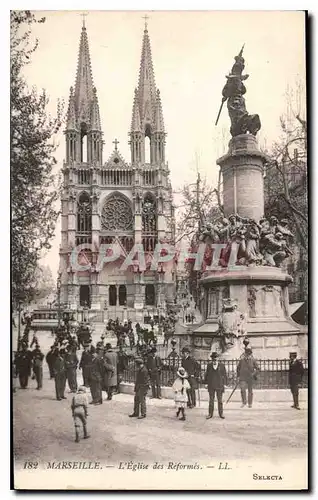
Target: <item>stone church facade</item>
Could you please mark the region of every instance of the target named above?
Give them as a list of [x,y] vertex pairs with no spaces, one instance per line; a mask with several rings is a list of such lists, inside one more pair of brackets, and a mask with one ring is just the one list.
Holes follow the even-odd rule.
[[[130,135],[131,162],[127,163],[118,150],[118,140],[113,141],[114,149],[107,161],[103,163],[103,148],[104,142],[97,95],[93,82],[87,31],[83,23],[81,35],[75,86],[70,92],[65,134],[66,148],[66,158],[63,164],[63,178],[60,259],[61,287],[61,302],[75,309],[85,305],[95,310],[119,311],[130,307],[140,312],[146,308],[163,310],[168,303],[173,302],[175,290],[175,264],[173,260],[151,269],[150,264],[157,243],[174,243],[175,224],[168,165],[165,158],[165,133],[160,93],[155,84],[150,42],[147,25],[144,30],[138,85],[134,93]],[[136,244],[142,245],[145,253],[146,270],[137,265],[130,265],[126,271],[119,268]],[[121,258],[98,267],[100,250],[111,244],[121,252]]]

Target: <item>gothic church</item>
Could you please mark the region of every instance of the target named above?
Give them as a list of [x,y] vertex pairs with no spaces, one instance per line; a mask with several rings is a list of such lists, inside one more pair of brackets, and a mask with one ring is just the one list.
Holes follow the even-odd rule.
[[[87,306],[94,310],[107,310],[109,317],[117,317],[124,308],[142,312],[146,308],[163,311],[167,304],[173,302],[175,287],[175,265],[173,261],[158,266],[158,270],[150,270],[150,263],[156,244],[165,242],[174,243],[175,221],[169,170],[165,158],[165,132],[160,93],[156,86],[147,23],[144,28],[138,86],[134,92],[130,135],[131,162],[127,163],[120,153],[117,140],[113,141],[114,149],[107,161],[103,163],[103,135],[96,88],[94,87],[87,32],[84,22],[81,33],[75,87],[70,89],[70,93],[65,134],[66,144],[66,159],[63,164],[63,187],[61,203],[61,243],[60,250],[61,302],[74,309]],[[119,245],[124,258],[136,244],[142,244],[145,252],[147,268],[143,270],[136,266],[131,266],[125,271],[120,270],[120,262],[107,263],[101,270],[96,265],[101,244]],[[82,271],[76,270],[72,264],[71,252],[80,245],[81,250],[78,258]],[[149,159],[146,154],[146,141],[149,146]]]

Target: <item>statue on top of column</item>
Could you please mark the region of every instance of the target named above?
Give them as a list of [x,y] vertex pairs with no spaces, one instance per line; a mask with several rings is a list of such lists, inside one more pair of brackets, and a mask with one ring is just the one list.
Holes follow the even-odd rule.
[[227,81],[222,91],[222,102],[216,122],[216,126],[224,103],[226,100],[231,123],[230,133],[233,137],[242,134],[250,133],[255,136],[261,127],[260,119],[258,114],[249,115],[246,109],[245,100],[243,96],[246,92],[246,88],[243,82],[245,80],[250,76],[248,74],[242,75],[245,65],[245,61],[242,55],[243,54],[244,44],[239,54],[235,57],[235,61],[230,74],[226,76]]

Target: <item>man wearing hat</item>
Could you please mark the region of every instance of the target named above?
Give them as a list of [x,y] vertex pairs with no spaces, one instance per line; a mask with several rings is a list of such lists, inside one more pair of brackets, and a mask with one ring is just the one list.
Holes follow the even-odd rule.
[[182,349],[183,358],[181,364],[183,368],[184,368],[188,375],[188,380],[191,388],[187,390],[188,402],[187,406],[190,408],[196,407],[196,396],[195,391],[198,387],[198,382],[199,372],[200,368],[199,365],[194,358],[190,356],[190,350],[187,346]]
[[209,394],[209,412],[206,418],[209,419],[213,417],[214,407],[214,398],[216,393],[218,405],[218,413],[220,418],[223,419],[225,418],[223,414],[223,401],[222,401],[225,385],[227,385],[227,376],[224,364],[219,361],[217,352],[212,352],[211,357],[212,361],[208,363],[207,368],[205,375],[204,382],[207,386]]
[[114,391],[117,386],[117,353],[113,351],[111,344],[107,343],[105,347],[105,351],[103,356],[104,372],[104,386],[107,393],[107,400],[111,400]]
[[98,405],[102,404],[102,380],[104,372],[103,362],[102,357],[103,353],[103,349],[97,347],[95,353],[94,351],[93,356],[92,363],[90,373],[90,388],[92,397],[92,401],[90,404]]
[[84,342],[84,350],[82,354],[79,366],[79,369],[82,370],[83,381],[83,385],[86,387],[90,387],[90,373],[93,357],[94,347],[89,345],[91,344],[87,342]]
[[26,389],[28,385],[28,379],[31,374],[32,358],[32,353],[28,350],[26,341],[21,343],[21,348],[18,352],[16,358],[15,365],[16,363],[16,369],[19,379],[21,389]]
[[41,351],[38,343],[35,348],[32,352],[33,362],[33,370],[37,384],[37,390],[39,390],[42,388],[43,376],[43,366],[42,368],[44,355]]
[[152,390],[152,397],[154,398],[161,399],[161,387],[160,382],[161,366],[162,364],[161,359],[157,354],[156,356],[157,350],[155,347],[152,347],[147,358],[147,362],[146,363],[150,378]]
[[299,387],[302,381],[302,378],[304,373],[304,369],[303,365],[301,361],[297,359],[297,352],[290,352],[289,357],[290,355],[289,378],[289,383],[291,391],[293,398],[293,403],[292,407],[300,411],[299,402]]
[[66,375],[65,356],[65,352],[64,348],[60,348],[57,352],[55,359],[54,366],[54,374],[56,394],[56,399],[59,401],[66,398],[64,395],[66,383]]
[[90,437],[87,432],[88,403],[87,399],[86,390],[85,386],[79,386],[77,393],[73,397],[71,406],[75,429],[75,442],[79,442],[79,431],[82,423],[83,428],[84,440]]
[[[237,378],[238,376],[241,392],[242,403],[241,407],[245,407],[248,401],[248,407],[251,408],[253,401],[253,383],[257,378],[257,374],[259,371],[259,367],[257,363],[252,354],[252,348],[247,347],[243,355],[240,359],[238,363],[237,370]],[[248,400],[246,400],[246,389],[248,392]]]
[[67,379],[70,391],[70,392],[75,393],[76,393],[77,389],[77,379],[76,372],[78,363],[78,359],[76,354],[76,350],[74,350],[70,344],[69,344],[66,350],[65,361]]
[[53,344],[50,348],[50,349],[46,355],[46,361],[48,365],[50,377],[50,379],[53,379],[54,377],[54,365],[56,353],[56,346],[54,345]]
[[[136,381],[134,391],[135,389],[134,404],[134,412],[128,417],[137,417],[140,419],[146,418],[146,395],[149,388],[149,377],[147,368],[145,367],[144,362],[142,358],[136,358],[135,362],[137,367]],[[140,410],[140,416],[139,413],[139,408]]]

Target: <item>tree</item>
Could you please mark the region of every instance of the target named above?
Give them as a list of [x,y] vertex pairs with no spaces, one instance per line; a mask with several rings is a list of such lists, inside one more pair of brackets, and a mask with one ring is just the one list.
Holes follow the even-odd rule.
[[[208,184],[206,178],[202,180],[198,172],[196,184],[185,184],[181,191],[182,201],[179,207],[177,226],[177,243],[182,241],[183,245],[187,245],[191,252],[195,252],[199,243],[198,238],[201,231],[206,223],[212,223],[223,215],[223,207],[221,203],[219,192],[220,192],[220,185],[217,190]],[[193,260],[186,263],[189,286],[189,290],[194,299],[197,304],[199,303],[199,280],[202,273],[193,269],[194,265]]]
[[206,178],[202,180],[198,172],[196,184],[186,184],[182,187],[181,192],[182,199],[180,205],[176,207],[178,209],[177,232],[177,242],[184,240],[190,243],[207,222],[211,222],[222,215],[223,209],[218,194],[219,191],[208,184]]
[[36,279],[35,287],[36,291],[35,298],[39,300],[47,298],[51,294],[55,291],[55,283],[52,274],[52,272],[49,266],[42,265],[38,265],[37,269],[35,273],[35,281]]
[[295,91],[288,89],[286,93],[287,109],[286,113],[280,117],[280,121],[282,134],[279,140],[275,142],[269,155],[270,161],[266,171],[265,186],[265,212],[269,215],[275,215],[279,218],[288,218],[295,229],[297,240],[306,251],[308,246],[308,209],[307,186],[307,125],[305,111],[301,109],[301,101],[300,97],[304,91],[302,85],[298,82]]
[[38,261],[43,250],[50,248],[50,241],[54,234],[56,221],[59,213],[54,207],[59,195],[58,179],[52,170],[56,162],[53,154],[57,146],[53,143],[53,137],[61,127],[62,105],[58,104],[57,117],[51,117],[47,112],[48,97],[43,89],[39,94],[35,87],[29,88],[23,75],[23,68],[30,63],[32,55],[37,48],[38,42],[31,43],[31,28],[34,23],[43,23],[45,18],[38,19],[29,11],[11,11],[10,23],[11,27],[10,43],[11,53],[10,69],[11,75],[11,87],[10,91],[11,107],[11,163],[12,253],[12,299],[14,308],[19,302],[26,303],[33,299],[36,289],[36,282],[35,275]]
[[267,216],[274,215],[279,219],[288,219],[290,227],[295,236],[294,243],[292,248],[293,254],[286,262],[286,270],[295,278],[290,290],[290,297],[293,302],[305,301],[307,297],[308,271],[308,195],[307,172],[307,131],[306,110],[302,108],[301,103],[305,94],[304,87],[301,83],[297,81],[296,88],[286,90],[286,100],[287,108],[285,113],[280,117],[281,131],[281,137],[274,143],[269,155],[270,161],[267,167],[265,182],[265,212]]

